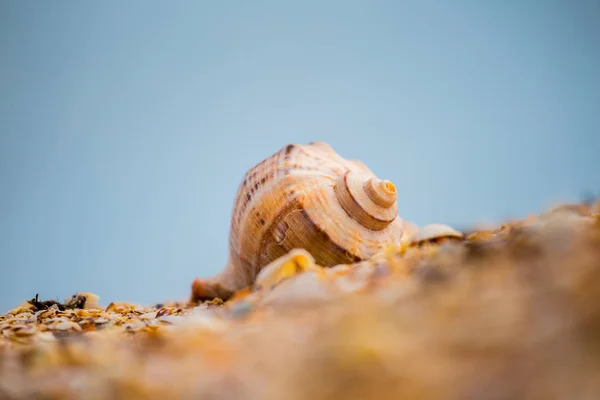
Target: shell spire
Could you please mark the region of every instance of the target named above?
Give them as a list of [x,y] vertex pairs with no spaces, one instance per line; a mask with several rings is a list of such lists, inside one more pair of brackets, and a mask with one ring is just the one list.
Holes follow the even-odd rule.
[[335,191],[336,197],[344,210],[349,216],[357,221],[364,227],[372,230],[379,231],[385,228],[396,219],[397,215],[396,188],[390,181],[380,179],[376,177],[350,170],[337,179],[335,185]]

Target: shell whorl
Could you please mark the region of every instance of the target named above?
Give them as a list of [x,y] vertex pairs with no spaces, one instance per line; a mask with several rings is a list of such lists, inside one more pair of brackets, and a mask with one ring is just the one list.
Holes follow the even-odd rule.
[[307,145],[290,144],[250,169],[246,174],[238,190],[234,204],[230,232],[230,261],[236,264],[246,283],[250,284],[262,267],[295,248],[303,248],[309,251],[320,265],[328,266],[357,261],[371,257],[389,243],[399,243],[403,233],[402,222],[397,215],[396,188],[391,182],[379,179],[361,161],[343,159],[328,144],[321,142],[313,142]]
[[395,187],[391,182],[382,180],[353,170],[348,170],[345,174],[341,175],[336,181],[335,186],[335,191],[336,197],[342,207],[350,217],[357,221],[364,227],[372,230],[379,231],[387,227],[390,223],[394,221],[397,215],[396,191]]

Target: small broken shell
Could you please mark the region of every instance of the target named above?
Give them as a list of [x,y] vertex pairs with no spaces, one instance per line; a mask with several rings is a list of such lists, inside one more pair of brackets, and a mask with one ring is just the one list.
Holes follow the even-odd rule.
[[592,212],[592,207],[587,204],[575,204],[568,203],[564,204],[560,204],[541,214],[541,218],[547,217],[556,214],[562,213],[571,214],[579,216],[589,216]]
[[284,280],[288,278],[309,270],[319,271],[320,270],[311,254],[303,249],[295,249],[264,267],[259,273],[254,284],[255,288],[260,289],[270,289],[277,285]]
[[450,239],[461,240],[464,238],[464,234],[449,226],[444,224],[429,224],[419,230],[411,239],[410,245],[417,246],[427,243],[438,243],[442,241]]

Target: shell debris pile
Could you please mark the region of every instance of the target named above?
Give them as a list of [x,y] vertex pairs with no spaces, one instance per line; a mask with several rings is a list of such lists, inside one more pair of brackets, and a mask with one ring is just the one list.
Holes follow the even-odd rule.
[[[218,277],[195,280],[190,298],[152,306],[112,302],[105,304],[93,293],[77,293],[62,302],[33,298],[0,316],[0,399],[338,399],[505,399],[528,398],[559,399],[600,399],[600,203],[562,205],[521,220],[508,221],[496,227],[463,232],[437,223],[422,228],[378,213],[395,227],[361,231],[362,223],[345,218],[355,212],[367,225],[374,221],[359,210],[349,212],[337,202],[335,184],[345,185],[351,168],[360,184],[348,190],[360,197],[374,190],[394,192],[386,181],[374,180],[368,169],[357,161],[344,161],[323,144],[285,149],[274,157],[285,167],[261,177],[250,171],[240,189],[233,212],[229,263]],[[260,185],[280,180],[282,191],[302,191],[305,184],[313,188],[293,201],[291,208],[265,207],[278,193],[260,190]],[[328,173],[299,161],[305,153],[322,157]],[[314,214],[318,196],[334,203]],[[320,185],[300,170],[316,171]],[[339,233],[349,228],[357,245]],[[244,185],[254,188],[247,204]],[[340,197],[351,203],[346,191]]]
[[546,398],[597,399],[600,389],[600,220],[599,215],[560,211],[443,241],[419,241],[419,245],[387,247],[369,260],[322,269],[307,251],[294,251],[263,268],[252,287],[240,291],[226,301],[213,300],[196,304],[185,301],[146,307],[124,303],[101,304],[93,294],[77,294],[63,303],[44,302],[34,298],[0,317],[0,399],[56,398],[77,399],[242,398],[248,399],[413,398]]

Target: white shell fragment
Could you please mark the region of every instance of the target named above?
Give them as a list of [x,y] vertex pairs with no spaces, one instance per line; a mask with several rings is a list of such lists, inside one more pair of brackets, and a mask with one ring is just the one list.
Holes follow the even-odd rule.
[[411,244],[419,244],[424,242],[446,238],[450,238],[461,239],[465,236],[462,233],[451,227],[447,225],[443,224],[429,224],[422,228],[417,231],[411,239]]

